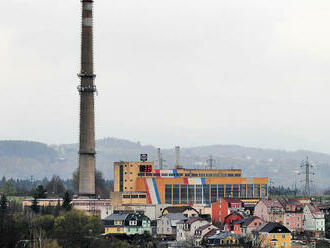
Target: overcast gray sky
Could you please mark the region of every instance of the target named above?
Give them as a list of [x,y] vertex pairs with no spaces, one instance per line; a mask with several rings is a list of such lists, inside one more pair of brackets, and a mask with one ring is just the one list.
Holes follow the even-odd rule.
[[[95,55],[96,83],[99,93],[96,99],[96,138],[109,136],[128,139],[162,147],[203,145],[210,144],[235,144],[258,147],[288,149],[311,149],[317,151],[330,152],[330,117],[329,113],[330,73],[329,67],[330,53],[330,0],[325,0],[103,0],[95,0]],[[1,2],[0,31],[0,69],[1,77],[0,104],[1,120],[0,139],[17,139],[32,140],[55,144],[76,142],[78,138],[79,96],[77,91],[80,54],[80,0],[11,0]]]

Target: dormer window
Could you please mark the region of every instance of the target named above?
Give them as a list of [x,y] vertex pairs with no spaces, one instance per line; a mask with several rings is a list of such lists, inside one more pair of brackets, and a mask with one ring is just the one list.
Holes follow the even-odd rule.
[[129,220],[129,225],[132,226],[136,226],[137,224],[137,220],[131,220],[130,222]]

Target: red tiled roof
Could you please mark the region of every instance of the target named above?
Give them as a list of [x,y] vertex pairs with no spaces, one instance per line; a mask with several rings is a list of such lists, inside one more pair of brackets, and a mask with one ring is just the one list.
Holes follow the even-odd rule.
[[269,208],[270,207],[276,207],[283,208],[283,206],[277,199],[273,199],[269,200],[265,199],[264,200],[260,200]]
[[241,203],[242,202],[241,199],[237,198],[223,198],[226,202],[231,203]]

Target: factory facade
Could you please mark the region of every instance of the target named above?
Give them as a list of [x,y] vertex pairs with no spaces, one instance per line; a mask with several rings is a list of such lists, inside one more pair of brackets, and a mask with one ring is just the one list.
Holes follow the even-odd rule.
[[202,205],[207,206],[223,198],[258,199],[268,199],[268,178],[248,178],[242,177],[242,171],[239,169],[190,169],[178,168],[171,170],[161,170],[155,169],[153,162],[122,162],[114,162],[114,190],[112,200],[116,197],[117,202],[124,204],[159,204],[182,205]]

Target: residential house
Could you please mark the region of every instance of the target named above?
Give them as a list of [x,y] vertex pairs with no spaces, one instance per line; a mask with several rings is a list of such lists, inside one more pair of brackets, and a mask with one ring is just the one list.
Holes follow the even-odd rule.
[[252,217],[250,217],[235,221],[233,222],[234,226],[233,230],[234,234],[245,236],[247,236],[251,235],[253,231],[256,231],[260,229],[265,222],[265,221],[258,217],[254,216]]
[[197,246],[201,245],[203,239],[206,237],[210,236],[210,234],[215,234],[218,230],[220,233],[220,229],[210,223],[208,224],[207,224],[197,228],[194,235],[195,246]]
[[252,247],[248,244],[244,243],[244,241],[240,239],[238,235],[228,232],[221,232],[207,238],[206,241],[206,247],[218,248],[222,247],[220,248],[229,247],[227,248],[236,247],[243,248],[248,247]]
[[105,233],[114,234],[124,234],[124,222],[128,216],[129,214],[130,213],[122,212],[116,212],[108,216],[103,220],[105,228]]
[[151,220],[146,216],[142,213],[138,212],[127,212],[115,211],[114,213],[108,216],[103,220],[105,227],[105,234],[122,234],[131,235],[148,233],[151,234],[152,232],[151,224]]
[[233,231],[234,227],[234,222],[242,219],[247,218],[247,217],[244,212],[239,211],[235,212],[237,211],[231,213],[224,218],[224,223],[223,221],[224,227],[224,231],[229,232]]
[[254,211],[254,215],[262,219],[267,222],[275,222],[284,223],[284,220],[285,210],[283,206],[278,199],[272,199],[270,200],[264,199],[259,201],[259,202],[255,207]]
[[168,213],[161,216],[157,219],[157,235],[164,238],[169,238],[174,240],[176,238],[177,232],[177,223],[183,221],[187,220],[187,217],[185,216],[181,213]]
[[260,242],[259,246],[263,248],[263,247],[282,248],[290,248],[291,246],[291,234],[290,230],[281,224],[277,222],[267,222],[259,231],[259,236],[258,241]]
[[199,212],[194,208],[190,206],[170,206],[168,207],[167,207],[163,210],[162,214],[173,213],[181,213],[186,217],[188,218],[193,217],[197,217],[199,216]]
[[179,242],[184,242],[188,241],[189,242],[195,240],[195,232],[198,228],[211,223],[208,222],[208,221],[199,217],[192,217],[186,220],[182,221],[180,221],[177,225],[177,231],[176,240]]
[[242,211],[244,211],[244,203],[238,198],[220,198],[220,200],[219,201],[212,204],[212,222],[215,223],[224,223],[225,217],[226,217],[233,212]]
[[295,199],[285,198],[278,199],[282,205],[283,206],[285,211],[283,225],[287,227],[291,232],[301,232],[304,230],[303,227],[303,208],[304,208],[302,203]]
[[330,205],[329,204],[327,205],[319,205],[318,207],[320,210],[321,211],[326,215],[324,216],[330,215]]
[[306,204],[303,211],[304,213],[304,227],[305,231],[314,233],[315,236],[323,236],[323,235],[325,231],[325,218],[324,214],[320,209],[315,206],[311,204]]
[[142,213],[136,212],[138,213],[129,214],[125,221],[125,223],[124,230],[126,235],[134,235],[139,234],[139,235],[147,233],[150,234],[152,234],[151,220],[146,216]]
[[311,199],[306,197],[302,197],[304,198],[298,198],[297,200],[304,205],[309,204],[311,203]]

